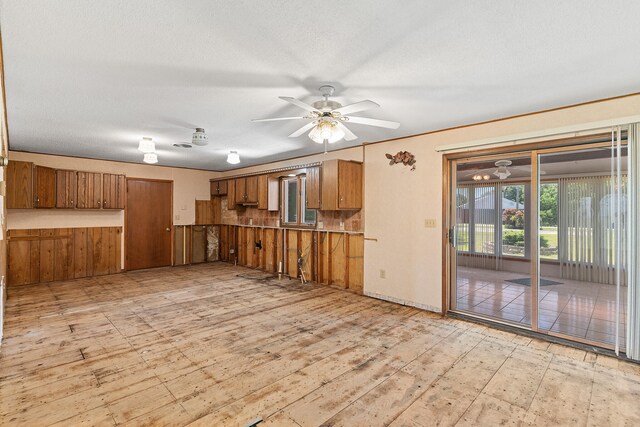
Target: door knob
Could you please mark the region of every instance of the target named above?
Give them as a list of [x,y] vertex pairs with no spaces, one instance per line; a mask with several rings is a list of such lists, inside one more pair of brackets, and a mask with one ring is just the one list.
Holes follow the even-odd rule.
[[169,233],[170,229],[169,226],[168,228],[167,226],[166,231],[168,231]]

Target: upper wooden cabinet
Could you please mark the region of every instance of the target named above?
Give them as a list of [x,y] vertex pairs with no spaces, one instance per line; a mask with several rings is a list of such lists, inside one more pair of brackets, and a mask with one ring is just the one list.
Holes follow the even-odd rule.
[[102,209],[125,209],[126,181],[124,175],[108,174],[104,173],[103,176],[103,187],[102,185],[103,198]]
[[228,184],[227,180],[222,180],[220,181],[211,181],[211,195],[214,196],[220,196],[227,195],[228,191]]
[[77,172],[77,202],[76,207],[79,209],[100,209],[102,204],[102,174],[89,172]]
[[34,199],[34,206],[37,208],[54,208],[56,205],[56,176],[55,169],[41,166],[35,166],[34,173]]
[[237,203],[236,194],[236,180],[232,179],[228,180],[227,199],[227,209],[230,210],[235,210],[236,208]]
[[269,190],[268,181],[268,175],[259,175],[258,178],[258,209],[268,209],[268,194]]
[[321,205],[320,176],[320,167],[312,167],[307,169],[306,174],[306,186],[305,190],[306,198],[306,207],[310,209],[320,209]]
[[322,202],[321,207],[322,210],[357,210],[362,208],[362,163],[352,161],[338,160],[324,161],[322,167],[321,181],[322,185],[321,198]]
[[9,161],[7,168],[6,187],[6,198],[7,208],[12,209],[26,209],[34,207],[33,186],[33,172],[34,166],[32,162],[13,161]]
[[240,178],[235,179],[235,192],[236,204],[245,205],[258,204],[258,176],[252,176],[248,177]]
[[75,208],[75,204],[77,200],[77,177],[75,171],[67,170],[56,170],[56,208],[70,209]]

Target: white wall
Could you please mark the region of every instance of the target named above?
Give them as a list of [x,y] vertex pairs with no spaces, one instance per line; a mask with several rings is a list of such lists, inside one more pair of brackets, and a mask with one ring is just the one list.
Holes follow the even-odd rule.
[[[365,240],[365,276],[364,289],[367,294],[436,311],[441,311],[442,299],[442,160],[442,153],[435,152],[435,148],[439,146],[550,129],[636,115],[640,112],[640,94],[605,101],[515,118],[365,146],[365,237],[373,240]],[[417,160],[415,172],[402,165],[389,166],[385,153],[394,154],[402,150],[409,151],[415,155]],[[425,228],[424,219],[436,219],[437,228]],[[385,269],[386,279],[380,278],[380,269]]]

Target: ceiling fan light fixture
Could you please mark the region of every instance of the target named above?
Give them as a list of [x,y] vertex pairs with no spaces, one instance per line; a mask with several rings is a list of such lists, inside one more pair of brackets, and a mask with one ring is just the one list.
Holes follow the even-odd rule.
[[150,164],[154,164],[158,163],[158,158],[156,153],[145,153],[143,159],[144,162]]
[[495,172],[492,174],[502,180],[507,179],[510,175],[511,177],[511,172],[506,168],[512,164],[513,163],[509,160],[500,160],[494,163],[497,168]]
[[202,146],[206,146],[208,143],[208,137],[204,129],[202,128],[196,128],[195,131],[192,136],[192,143],[193,145]]
[[230,151],[227,158],[227,162],[231,164],[236,164],[240,163],[240,158],[237,152],[238,151]]
[[333,121],[327,120],[321,120],[309,133],[309,138],[313,141],[320,144],[324,143],[325,139],[329,143],[334,143],[344,138],[345,134],[341,129],[337,127],[337,123]]
[[150,137],[144,137],[139,141],[138,150],[144,153],[151,153],[155,152],[155,144]]

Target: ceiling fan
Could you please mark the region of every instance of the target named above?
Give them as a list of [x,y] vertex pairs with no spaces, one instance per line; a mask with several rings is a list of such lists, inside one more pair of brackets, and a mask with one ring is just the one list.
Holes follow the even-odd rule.
[[259,122],[303,119],[311,121],[289,135],[289,137],[297,137],[309,131],[309,138],[318,143],[324,143],[326,148],[326,143],[334,143],[344,138],[347,142],[354,140],[358,137],[346,127],[344,123],[353,123],[395,129],[399,127],[400,123],[389,121],[347,115],[380,106],[371,100],[362,101],[344,106],[337,102],[329,99],[335,92],[335,87],[328,85],[324,85],[318,88],[324,99],[310,105],[292,97],[278,97],[308,112],[304,116],[255,119],[251,121]]

